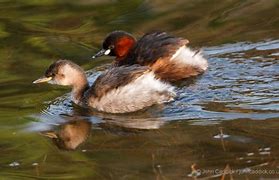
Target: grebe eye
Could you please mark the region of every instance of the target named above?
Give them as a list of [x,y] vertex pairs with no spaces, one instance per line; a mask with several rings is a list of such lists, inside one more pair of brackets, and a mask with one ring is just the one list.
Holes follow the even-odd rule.
[[114,45],[110,45],[109,48],[110,49],[114,49]]

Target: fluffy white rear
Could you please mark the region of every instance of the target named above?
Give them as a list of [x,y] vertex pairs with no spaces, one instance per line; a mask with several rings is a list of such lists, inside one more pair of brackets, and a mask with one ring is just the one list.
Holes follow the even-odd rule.
[[185,46],[182,46],[182,47],[178,49],[176,53],[172,56],[171,61],[175,61],[180,64],[184,65],[197,67],[202,70],[204,71],[208,68],[208,64],[206,59],[202,57],[201,53],[199,51],[198,53]]
[[96,109],[102,111],[113,113],[123,113],[136,111],[155,104],[159,104],[173,100],[174,96],[175,96],[174,87],[159,80],[155,78],[154,72],[149,72],[144,74],[132,82],[125,86],[112,90],[104,96],[99,100],[94,99],[90,99],[89,105]]

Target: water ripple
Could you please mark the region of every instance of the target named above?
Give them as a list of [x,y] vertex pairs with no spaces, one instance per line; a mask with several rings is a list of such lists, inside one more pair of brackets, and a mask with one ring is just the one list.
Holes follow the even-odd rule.
[[[233,44],[229,44],[216,47],[209,47],[204,49],[204,53],[208,58],[210,66],[207,72],[199,77],[187,81],[182,85],[178,85],[177,89],[178,95],[177,100],[162,107],[163,106],[157,106],[144,110],[144,113],[134,113],[126,115],[108,115],[104,113],[93,113],[94,116],[100,116],[104,118],[139,119],[160,119],[164,121],[181,120],[193,120],[207,124],[209,119],[213,124],[220,120],[226,120],[243,118],[256,119],[262,119],[275,118],[279,117],[279,85],[278,78],[279,66],[277,53],[279,49],[279,40],[267,41],[255,43],[244,42]],[[77,115],[76,111],[71,102],[69,93],[60,97],[49,103],[47,108],[42,112],[42,116],[56,116],[62,114]],[[95,69],[87,71],[91,84],[101,72]],[[81,115],[89,116],[93,116],[89,113]]]

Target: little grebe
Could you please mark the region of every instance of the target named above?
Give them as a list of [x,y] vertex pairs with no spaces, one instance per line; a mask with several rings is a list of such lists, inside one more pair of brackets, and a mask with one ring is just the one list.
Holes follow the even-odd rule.
[[180,38],[172,36],[164,32],[159,32],[147,33],[137,41],[132,35],[126,32],[122,31],[115,31],[108,34],[103,43],[103,47],[93,58],[99,57],[104,55],[115,56],[115,65],[117,66],[139,64],[143,66],[149,66],[155,72],[156,76],[164,80],[171,81],[175,81],[198,75],[202,73],[207,69],[208,65],[207,60],[203,57],[199,51],[196,52],[185,46],[190,42],[186,39]]
[[36,83],[49,82],[49,83],[72,87],[72,100],[79,105],[92,107],[100,111],[111,113],[124,113],[136,111],[155,104],[159,104],[170,101],[174,98],[175,94],[174,91],[174,87],[156,78],[153,72],[148,67],[136,65],[129,66],[113,67],[102,74],[98,77],[90,88],[85,73],[81,67],[71,61],[65,60],[60,60],[50,65],[51,66],[45,71],[45,76],[33,82]]

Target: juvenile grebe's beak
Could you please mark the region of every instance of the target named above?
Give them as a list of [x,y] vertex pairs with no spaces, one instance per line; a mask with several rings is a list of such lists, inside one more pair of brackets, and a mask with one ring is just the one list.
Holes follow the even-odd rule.
[[54,133],[56,132],[45,132],[40,134],[43,134],[41,135],[48,137],[52,139],[58,139],[58,136]]
[[48,82],[53,79],[52,78],[52,77],[42,77],[32,82],[35,84],[40,83]]
[[105,56],[103,55],[108,55],[110,53],[111,49],[106,49],[108,50],[104,49],[102,49],[93,56],[91,57],[94,59],[98,57]]

